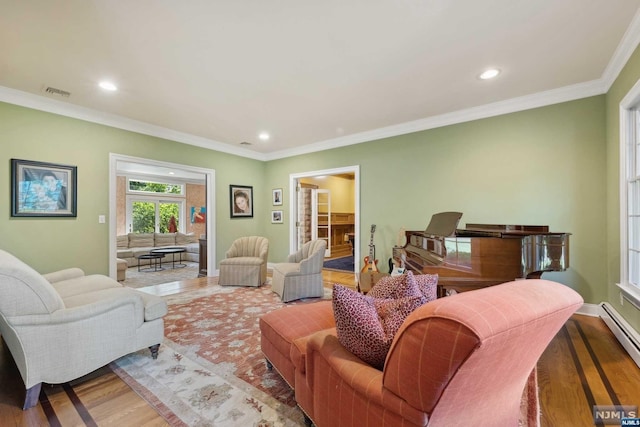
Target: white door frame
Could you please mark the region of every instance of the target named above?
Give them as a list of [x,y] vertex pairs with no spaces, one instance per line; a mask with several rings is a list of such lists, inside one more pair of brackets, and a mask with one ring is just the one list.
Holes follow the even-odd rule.
[[109,153],[109,190],[109,276],[113,278],[117,278],[117,265],[116,261],[117,255],[117,238],[116,240],[117,228],[116,218],[117,206],[116,192],[117,184],[117,164],[119,161],[133,163],[176,169],[202,174],[205,176],[207,193],[206,204],[207,219],[206,223],[207,245],[207,276],[214,276],[217,274],[215,270],[216,250],[216,238],[215,229],[216,219],[215,214],[216,210],[215,205],[215,170],[186,165],[172,163],[149,159],[135,157],[113,153]]
[[289,253],[296,252],[297,242],[296,222],[297,218],[297,201],[296,184],[300,178],[321,176],[326,175],[334,175],[346,173],[354,173],[354,230],[355,235],[354,240],[354,271],[359,272],[360,248],[360,215],[359,211],[360,207],[360,190],[359,165],[337,168],[290,174],[289,179],[289,193],[290,197],[289,210],[290,208],[289,216],[290,220],[289,224],[290,248]]

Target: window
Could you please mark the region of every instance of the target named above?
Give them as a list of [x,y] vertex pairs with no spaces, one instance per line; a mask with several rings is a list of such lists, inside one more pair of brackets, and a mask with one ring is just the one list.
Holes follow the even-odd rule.
[[128,232],[139,233],[165,233],[179,231],[183,232],[185,227],[184,220],[184,185],[167,182],[154,182],[141,179],[130,178],[128,182],[127,203],[127,226]]
[[627,219],[626,223],[627,229],[627,245],[628,283],[636,286],[640,286],[640,166],[640,149],[638,149],[640,142],[638,135],[640,135],[640,113],[637,108],[631,111],[633,121],[633,125],[629,131],[630,132],[626,149],[626,170],[627,206],[626,212]]
[[183,231],[182,224],[182,201],[134,198],[131,197],[128,212],[129,216],[130,232],[137,233],[151,233],[155,232],[164,233]]
[[183,195],[184,186],[182,184],[166,183],[146,181],[144,180],[129,179],[129,183],[128,187],[130,192],[156,193],[160,194]]
[[620,200],[620,211],[621,215],[620,226],[621,262],[620,287],[625,297],[634,304],[640,304],[640,80],[621,102],[620,107]]

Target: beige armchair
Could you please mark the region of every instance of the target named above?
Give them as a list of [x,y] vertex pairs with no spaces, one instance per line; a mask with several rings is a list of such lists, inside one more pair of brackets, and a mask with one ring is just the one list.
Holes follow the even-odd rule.
[[313,297],[322,297],[324,291],[322,277],[322,271],[326,244],[326,240],[313,240],[304,244],[300,250],[293,254],[289,255],[287,263],[283,263],[275,264],[273,268],[272,285],[272,290],[280,296],[283,302],[287,302],[302,298]]
[[109,277],[101,275],[85,275],[80,268],[68,269],[46,275],[42,275],[14,256],[0,249],[0,333],[13,357],[24,382],[26,394],[23,410],[37,404],[42,382],[53,384],[65,383],[91,372],[126,354],[149,347],[155,360],[164,335],[163,317],[167,311],[167,305],[161,298],[125,287]]
[[269,244],[268,239],[258,236],[249,236],[239,238],[233,242],[232,246],[226,253],[226,259],[220,261],[219,284],[223,286],[253,286],[257,287],[263,285],[267,279],[267,264]]

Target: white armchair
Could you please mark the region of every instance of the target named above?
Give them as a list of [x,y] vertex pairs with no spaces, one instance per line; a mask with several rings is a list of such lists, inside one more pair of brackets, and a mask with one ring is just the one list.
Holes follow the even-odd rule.
[[164,335],[163,317],[167,311],[166,303],[161,298],[125,287],[109,277],[101,275],[85,275],[81,269],[73,268],[45,275],[40,274],[17,258],[0,249],[0,333],[12,355],[24,382],[26,394],[23,410],[37,404],[42,382],[53,384],[64,383],[82,376],[99,368],[120,357],[148,346],[155,360]]
[[321,239],[310,241],[304,244],[300,250],[288,256],[288,263],[283,263],[275,264],[273,268],[272,285],[272,290],[280,296],[283,302],[287,302],[302,298],[313,297],[322,297],[324,292],[322,277],[322,271],[326,246],[326,241]]
[[219,285],[244,286],[253,286],[257,287],[261,286],[266,282],[267,276],[267,262],[268,258],[269,242],[267,238],[259,236],[245,236],[235,240],[230,248],[226,253],[226,258],[220,262]]

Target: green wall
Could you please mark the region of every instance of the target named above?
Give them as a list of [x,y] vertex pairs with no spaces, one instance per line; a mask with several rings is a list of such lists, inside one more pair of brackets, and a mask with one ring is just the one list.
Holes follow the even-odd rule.
[[[265,164],[262,162],[148,136],[4,103],[0,103],[0,162],[3,171],[0,175],[0,197],[2,201],[0,212],[0,248],[9,251],[41,272],[46,272],[74,266],[82,267],[87,273],[108,273],[108,224],[98,224],[98,215],[109,215],[109,153],[114,153],[212,169],[216,170],[216,252],[219,261],[236,236],[260,233],[269,214],[266,204],[270,204],[271,188],[263,185]],[[10,158],[41,161],[74,165],[78,166],[78,218],[11,218],[10,213]],[[229,184],[253,186],[255,207],[253,219],[229,219]]]
[[620,221],[620,199],[619,195],[620,177],[620,117],[619,110],[621,101],[627,94],[640,78],[640,48],[636,48],[636,50],[626,64],[607,94],[606,99],[606,117],[607,183],[607,247],[608,251],[607,266],[607,274],[608,296],[606,300],[612,304],[615,308],[636,330],[640,332],[640,311],[628,303],[620,306],[619,299],[619,288],[615,285],[620,279],[620,237],[619,233]]
[[[287,188],[289,174],[360,164],[361,188],[361,254],[368,253],[369,228],[374,222],[378,227],[375,235],[376,253],[382,266],[386,266],[399,229],[424,230],[433,214],[442,211],[463,211],[462,223],[544,224],[550,226],[551,230],[571,233],[571,269],[561,273],[545,273],[544,277],[567,284],[581,293],[587,302],[596,303],[606,298],[606,247],[602,243],[606,238],[605,173],[606,161],[605,138],[605,96],[598,96],[570,102],[336,149],[272,161],[267,164],[267,181],[270,186]],[[287,239],[271,246],[273,255],[288,251]],[[289,195],[286,191],[284,210],[288,212]],[[269,233],[275,233],[275,227],[270,227]]]
[[[464,212],[462,223],[548,224],[553,231],[571,232],[571,269],[561,273],[545,273],[544,277],[565,283],[580,292],[588,303],[596,303],[608,299],[611,270],[604,261],[614,245],[607,233],[607,214],[612,211],[610,157],[612,135],[606,132],[609,116],[608,97],[603,95],[516,113],[305,155],[265,162],[257,161],[7,104],[0,104],[0,162],[7,169],[0,177],[0,199],[7,202],[0,216],[1,247],[15,254],[42,272],[78,265],[91,273],[106,273],[108,268],[108,226],[97,222],[98,214],[108,214],[108,168],[109,152],[213,169],[216,173],[217,256],[219,260],[236,236],[261,233],[270,239],[270,262],[284,261],[289,251],[289,174],[359,165],[361,181],[361,254],[367,253],[369,227],[374,222],[377,226],[375,241],[378,257],[385,266],[399,229],[424,229],[433,213],[448,210]],[[78,217],[74,219],[35,219],[11,218],[9,204],[9,166],[11,157],[78,165]],[[253,185],[255,206],[253,219],[230,220],[228,184]],[[271,192],[272,188],[283,188],[284,224],[270,224]]]

